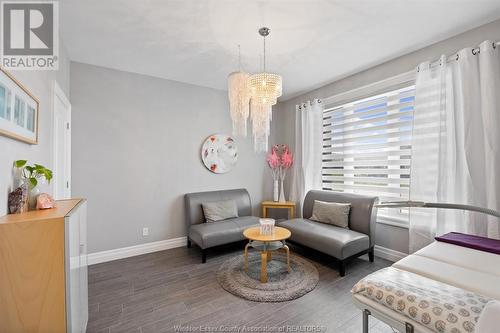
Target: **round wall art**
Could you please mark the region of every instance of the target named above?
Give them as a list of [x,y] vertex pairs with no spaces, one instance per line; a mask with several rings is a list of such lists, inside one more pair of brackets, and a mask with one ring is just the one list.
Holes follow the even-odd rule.
[[204,141],[201,151],[201,157],[206,168],[212,172],[217,173],[227,173],[233,168],[237,161],[238,154],[236,144],[231,136],[220,134],[213,134]]

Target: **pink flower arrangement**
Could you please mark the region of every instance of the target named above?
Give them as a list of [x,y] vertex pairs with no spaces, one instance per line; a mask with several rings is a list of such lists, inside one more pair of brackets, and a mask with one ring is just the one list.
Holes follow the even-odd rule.
[[273,170],[274,170],[280,167],[280,159],[278,155],[276,149],[275,151],[274,146],[272,150],[267,156],[267,160],[269,167]]
[[271,152],[268,153],[267,158],[267,162],[273,173],[273,179],[277,181],[278,177],[282,180],[284,179],[286,174],[286,170],[293,165],[293,155],[290,151],[288,146],[283,144],[278,144],[273,146]]
[[287,146],[286,149],[283,153],[281,157],[281,166],[285,169],[287,169],[291,167],[293,163],[293,156],[291,152],[289,150]]

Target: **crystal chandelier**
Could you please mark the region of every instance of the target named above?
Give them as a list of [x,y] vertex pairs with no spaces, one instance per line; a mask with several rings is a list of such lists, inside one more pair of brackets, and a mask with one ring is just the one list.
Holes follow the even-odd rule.
[[247,120],[249,116],[249,105],[250,97],[247,85],[247,81],[250,75],[248,73],[241,71],[241,61],[240,48],[238,44],[238,56],[239,68],[237,72],[230,73],[228,77],[228,89],[230,108],[230,112],[233,128],[233,135],[246,137],[247,133]]
[[276,74],[266,72],[266,47],[265,38],[270,32],[269,28],[264,27],[259,29],[259,33],[263,38],[263,72],[251,75],[241,71],[231,73],[228,78],[228,85],[230,104],[230,111],[233,122],[233,134],[237,135],[246,136],[246,122],[250,112],[250,116],[252,123],[252,132],[254,139],[254,149],[256,152],[267,151],[268,147],[268,139],[270,132],[270,124],[272,117],[272,106],[277,103],[277,98],[282,95],[282,77]]

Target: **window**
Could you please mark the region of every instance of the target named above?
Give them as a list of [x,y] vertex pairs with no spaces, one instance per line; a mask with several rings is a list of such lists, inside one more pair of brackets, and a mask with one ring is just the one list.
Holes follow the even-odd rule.
[[[411,159],[411,135],[414,105],[415,89],[412,83],[404,86],[367,97],[353,100],[339,104],[327,104],[324,112],[323,133],[323,154],[322,177],[323,189],[328,190],[379,196],[380,201],[409,200],[410,165]],[[406,224],[408,220],[408,211],[404,209],[379,209],[378,221],[393,224]]]

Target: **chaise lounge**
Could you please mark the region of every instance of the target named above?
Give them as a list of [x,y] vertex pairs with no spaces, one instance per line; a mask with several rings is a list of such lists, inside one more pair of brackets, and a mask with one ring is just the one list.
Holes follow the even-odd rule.
[[[311,248],[334,257],[339,260],[339,272],[341,276],[345,275],[346,262],[351,259],[369,253],[369,261],[373,262],[374,258],[375,227],[377,210],[374,206],[377,201],[377,197],[366,196],[328,191],[320,191],[314,190],[308,192],[304,200],[303,209],[303,218],[297,218],[281,222],[279,225],[290,230],[292,234],[290,240],[295,243]],[[343,228],[311,220],[315,200],[326,202],[347,203],[351,203],[351,208],[349,213],[348,228]]]

